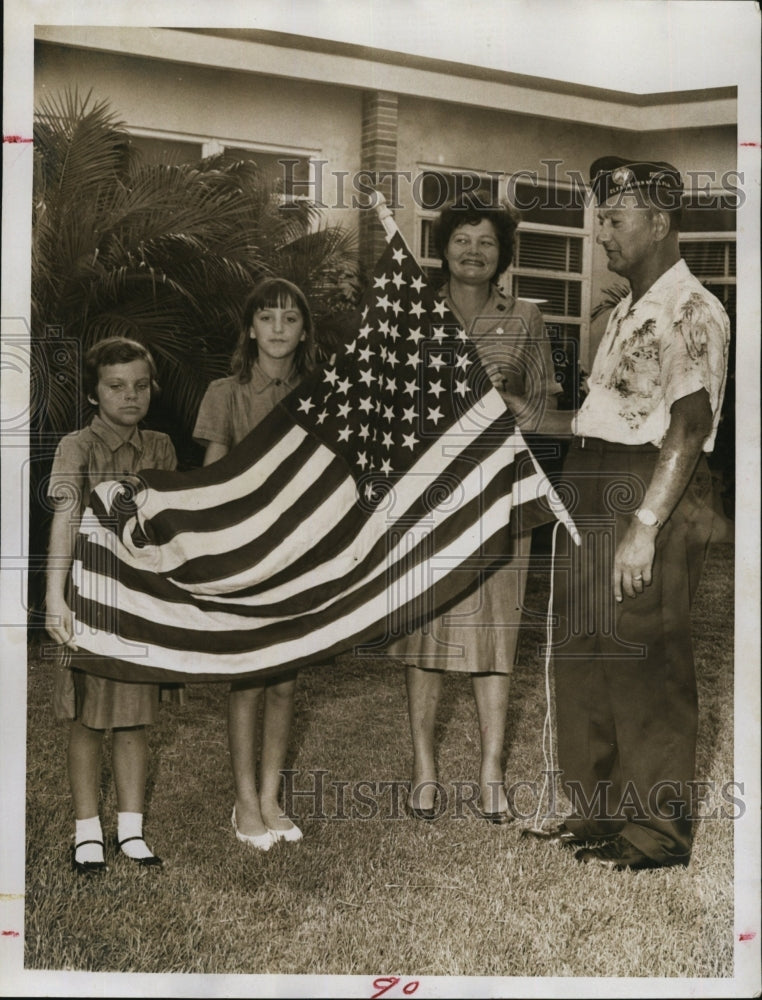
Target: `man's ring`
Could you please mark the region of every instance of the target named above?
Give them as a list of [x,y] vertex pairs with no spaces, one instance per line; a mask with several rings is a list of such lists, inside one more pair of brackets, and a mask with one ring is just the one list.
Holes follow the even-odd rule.
[[638,580],[644,579],[643,578],[641,574],[640,574],[633,576],[633,579]]

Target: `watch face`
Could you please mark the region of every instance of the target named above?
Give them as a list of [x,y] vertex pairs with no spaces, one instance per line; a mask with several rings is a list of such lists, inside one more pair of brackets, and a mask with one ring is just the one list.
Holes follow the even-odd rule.
[[641,509],[637,511],[637,518],[646,526],[654,526],[659,523],[658,519],[654,513],[647,509]]

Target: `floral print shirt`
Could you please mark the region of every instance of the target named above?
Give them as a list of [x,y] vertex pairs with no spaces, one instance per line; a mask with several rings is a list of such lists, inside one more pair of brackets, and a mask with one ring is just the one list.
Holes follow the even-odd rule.
[[704,452],[712,452],[725,387],[730,334],[728,317],[719,301],[690,272],[682,259],[658,278],[634,305],[631,294],[621,301],[611,314],[588,380],[588,394],[575,419],[574,433],[629,445],[653,444],[660,448],[668,429],[672,403],[703,388],[708,392],[714,418],[712,430],[703,447]]

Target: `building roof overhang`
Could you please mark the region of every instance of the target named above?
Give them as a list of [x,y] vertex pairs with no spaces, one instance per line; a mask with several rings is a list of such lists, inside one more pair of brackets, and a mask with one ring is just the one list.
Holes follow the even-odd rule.
[[386,91],[406,95],[637,132],[664,129],[735,125],[737,118],[737,87],[728,85],[677,91],[638,93],[478,65],[311,36],[244,28],[193,28],[36,26],[36,40],[63,46],[117,53],[123,55],[356,88]]

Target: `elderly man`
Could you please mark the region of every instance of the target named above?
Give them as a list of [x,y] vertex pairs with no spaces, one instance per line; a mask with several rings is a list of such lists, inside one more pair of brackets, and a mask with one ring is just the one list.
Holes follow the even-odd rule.
[[[712,527],[711,482],[704,455],[713,448],[728,367],[729,321],[721,305],[690,272],[677,246],[683,185],[677,169],[663,162],[634,162],[607,156],[591,165],[591,180],[597,203],[598,242],[606,252],[609,269],[629,280],[631,292],[612,312],[589,378],[589,393],[577,414],[544,414],[538,429],[551,433],[573,432],[564,472],[569,503],[583,542],[579,549],[557,555],[554,650],[559,762],[574,811],[559,828],[529,834],[576,848],[576,859],[615,870],[655,868],[689,863],[692,835],[691,806],[697,723],[697,696],[689,616]],[[513,403],[522,423],[522,399]]]

